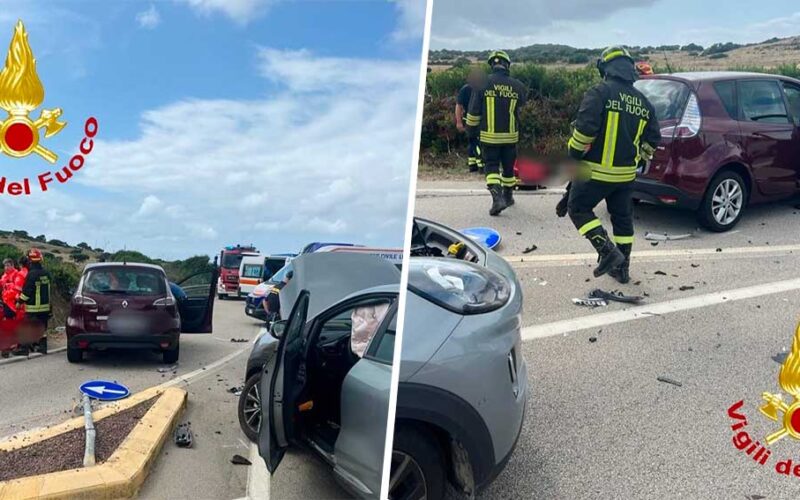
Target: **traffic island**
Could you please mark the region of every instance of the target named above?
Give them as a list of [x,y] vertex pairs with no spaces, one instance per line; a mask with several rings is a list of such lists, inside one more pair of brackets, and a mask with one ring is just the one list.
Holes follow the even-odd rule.
[[0,499],[32,499],[36,498],[59,499],[75,498],[96,499],[129,498],[135,495],[143,483],[163,444],[170,435],[186,404],[187,394],[182,388],[150,388],[123,400],[109,404],[93,413],[97,433],[96,454],[98,465],[82,469],[83,449],[85,441],[83,416],[45,429],[12,436],[0,443]]

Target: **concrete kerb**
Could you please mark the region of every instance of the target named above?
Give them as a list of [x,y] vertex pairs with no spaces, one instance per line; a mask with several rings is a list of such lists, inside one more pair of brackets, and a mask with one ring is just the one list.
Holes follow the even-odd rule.
[[[94,412],[96,422],[157,396],[157,400],[106,462],[93,467],[63,471],[0,482],[0,499],[24,500],[37,498],[56,499],[105,499],[133,497],[142,485],[161,448],[171,433],[186,405],[187,391],[174,387],[155,387],[138,393],[124,400],[112,403]],[[84,426],[83,418],[79,417],[51,427],[9,437],[0,443],[0,452],[19,449]]]

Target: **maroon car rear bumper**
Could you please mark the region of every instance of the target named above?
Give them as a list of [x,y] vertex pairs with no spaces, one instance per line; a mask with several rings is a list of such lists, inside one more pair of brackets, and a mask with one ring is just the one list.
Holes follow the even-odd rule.
[[701,198],[694,197],[674,186],[645,178],[638,177],[634,182],[633,189],[633,197],[637,199],[658,205],[675,207],[693,210],[697,210],[702,202]]
[[125,335],[102,333],[83,333],[68,335],[68,346],[71,348],[77,348],[86,350],[91,349],[145,349],[172,350],[177,348],[180,334],[176,332],[177,333],[159,334]]

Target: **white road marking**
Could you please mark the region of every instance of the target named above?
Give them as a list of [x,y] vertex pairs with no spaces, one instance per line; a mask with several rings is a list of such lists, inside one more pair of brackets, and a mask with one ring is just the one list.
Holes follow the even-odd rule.
[[796,290],[800,290],[800,278],[791,279],[736,289],[699,295],[657,303],[631,307],[623,310],[589,315],[582,317],[526,327],[521,330],[522,341],[526,341],[554,336],[567,333],[645,318],[693,309]]
[[[715,248],[689,248],[666,250],[649,250],[633,252],[631,257],[633,261],[649,261],[683,259],[699,257],[706,258],[728,258],[760,256],[772,256],[789,255],[796,252],[800,253],[800,245],[776,245],[772,246],[754,246],[725,248],[720,251]],[[523,264],[540,264],[549,266],[556,265],[578,265],[597,262],[597,253],[582,253],[580,254],[554,254],[503,256],[511,265],[516,266]]]
[[[39,358],[39,357],[46,356],[40,353],[32,353],[27,356],[14,356],[4,359],[0,359],[0,366],[16,362]],[[67,349],[66,346],[49,350],[48,351],[48,355],[49,355],[65,351]]]
[[252,465],[248,469],[247,489],[246,498],[249,500],[270,500],[270,486],[271,476],[267,469],[264,461],[260,456],[258,452],[258,448],[255,443],[251,443],[250,450],[249,459]]
[[[416,197],[445,196],[490,196],[489,191],[485,188],[422,188],[416,190]],[[535,195],[562,195],[567,191],[563,188],[549,188],[544,190],[515,190],[515,196],[520,195],[526,196]]]

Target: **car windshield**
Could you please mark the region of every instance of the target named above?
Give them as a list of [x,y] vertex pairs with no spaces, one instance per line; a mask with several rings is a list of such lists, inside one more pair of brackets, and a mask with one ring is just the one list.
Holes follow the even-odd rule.
[[233,254],[227,253],[223,255],[221,264],[223,268],[232,269],[238,269],[241,262],[244,256],[241,254]]
[[634,86],[645,95],[655,108],[656,114],[659,121],[670,120],[676,120],[680,118],[688,96],[689,90],[688,86],[678,81],[663,79],[643,79],[635,82]]
[[92,269],[84,277],[83,292],[99,294],[114,294],[137,295],[145,296],[166,294],[166,282],[163,274],[153,269],[125,267],[113,268]]
[[282,282],[288,272],[292,270],[292,266],[291,263],[288,263],[285,265],[270,278],[269,277],[269,282],[274,283]]

